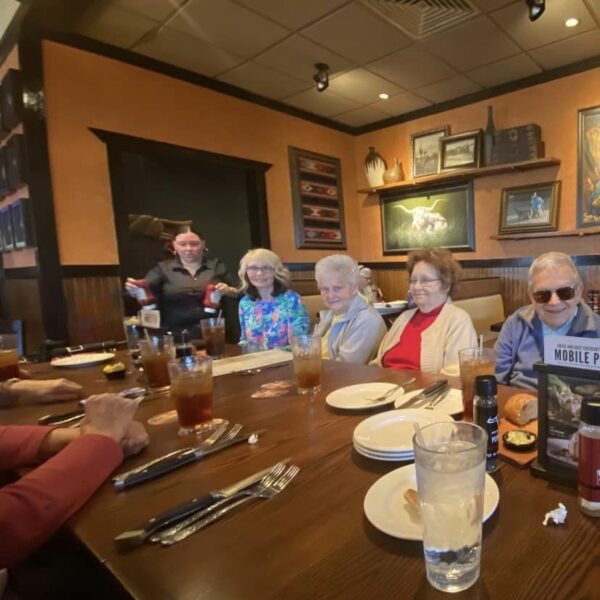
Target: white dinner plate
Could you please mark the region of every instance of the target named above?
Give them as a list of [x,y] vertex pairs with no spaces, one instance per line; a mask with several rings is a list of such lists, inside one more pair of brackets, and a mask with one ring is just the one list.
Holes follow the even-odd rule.
[[380,413],[366,419],[357,425],[353,434],[353,438],[361,447],[378,452],[404,453],[413,451],[412,439],[414,434],[414,422],[418,423],[421,427],[436,422],[453,422],[452,418],[446,414],[436,410],[418,409],[400,409]]
[[[439,403],[435,405],[435,410],[451,415],[456,415],[463,412],[462,394],[462,390],[454,388],[451,388],[447,394]],[[415,396],[423,391],[422,389],[408,391],[400,396],[395,396],[394,406],[399,409],[402,408],[402,405]]]
[[362,455],[373,460],[386,461],[401,462],[405,462],[414,460],[414,453],[379,453],[372,451],[366,449],[355,443],[354,442],[354,447],[357,452]]
[[[381,531],[391,536],[403,539],[418,541],[422,540],[422,535],[420,517],[408,504],[404,498],[404,493],[408,488],[417,489],[415,464],[410,464],[394,470],[377,480],[369,489],[364,499],[364,512],[371,524]],[[497,483],[486,473],[485,481],[483,519],[485,521],[493,514],[499,504],[499,491]]]
[[383,395],[395,387],[397,384],[381,382],[374,382],[347,386],[336,390],[327,395],[326,399],[326,403],[335,408],[349,410],[359,410],[378,407],[393,403],[397,396],[405,393],[402,387],[398,388],[388,399],[378,402],[369,401],[369,399],[374,399]]
[[115,358],[115,353],[107,352],[101,352],[95,353],[91,352],[89,353],[80,353],[68,356],[52,359],[50,364],[55,367],[64,368],[76,368],[90,366],[105,363]]

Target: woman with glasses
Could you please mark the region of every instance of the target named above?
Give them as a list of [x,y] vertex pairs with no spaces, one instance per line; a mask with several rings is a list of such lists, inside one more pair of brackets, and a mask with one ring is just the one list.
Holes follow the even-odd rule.
[[528,294],[532,303],[519,309],[508,318],[502,328],[495,346],[497,358],[496,367],[496,375],[498,382],[528,389],[537,390],[537,375],[533,368],[534,362],[544,360],[544,337],[548,335],[563,335],[588,338],[600,338],[600,316],[592,311],[581,299],[583,287],[578,271],[569,256],[560,252],[549,252],[541,255],[533,262],[529,270],[528,281]]
[[322,357],[331,360],[366,364],[375,354],[386,329],[383,319],[359,292],[361,273],[355,260],[348,256],[339,254],[325,257],[316,263],[315,276],[324,304],[329,310],[321,311],[317,332],[322,338]]
[[428,373],[441,373],[449,375],[458,375],[458,351],[463,348],[477,346],[477,336],[470,316],[463,310],[453,305],[450,296],[460,279],[461,267],[448,250],[433,248],[427,248],[412,252],[408,255],[407,266],[409,282],[409,292],[416,307],[404,312],[398,317],[380,345],[376,361],[381,365],[389,368],[418,370]]
[[254,350],[265,350],[289,345],[291,336],[308,334],[310,324],[308,314],[298,294],[290,289],[290,275],[278,256],[270,250],[259,248],[248,251],[240,261],[239,277],[242,283],[241,291],[245,293],[239,304],[239,317],[241,329],[241,343]]

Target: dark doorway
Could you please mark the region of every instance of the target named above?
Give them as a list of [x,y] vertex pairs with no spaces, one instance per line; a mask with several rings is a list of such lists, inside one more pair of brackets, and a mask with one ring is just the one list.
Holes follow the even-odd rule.
[[[130,215],[146,215],[174,221],[192,221],[192,227],[205,237],[210,257],[218,257],[224,262],[235,284],[240,257],[251,247],[269,247],[269,240],[264,175],[270,165],[108,132],[93,130],[107,145],[119,253],[120,273],[123,280],[128,276],[140,278],[157,262],[168,257],[166,241],[158,236],[132,235],[129,228]],[[228,342],[236,342],[239,338],[239,326],[237,318],[237,301],[224,299],[223,306],[226,318]],[[135,311],[136,307],[130,304],[129,311]]]

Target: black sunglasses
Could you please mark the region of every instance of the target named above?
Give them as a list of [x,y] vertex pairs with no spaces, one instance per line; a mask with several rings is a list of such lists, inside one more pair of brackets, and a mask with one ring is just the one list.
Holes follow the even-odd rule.
[[539,290],[532,293],[532,297],[536,303],[546,303],[550,301],[553,293],[556,293],[557,297],[562,301],[570,300],[574,298],[576,292],[575,287],[571,286],[563,287],[554,290]]

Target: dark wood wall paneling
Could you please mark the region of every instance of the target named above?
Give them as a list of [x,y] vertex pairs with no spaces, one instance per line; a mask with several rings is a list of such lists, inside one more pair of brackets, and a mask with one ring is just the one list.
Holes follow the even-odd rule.
[[4,285],[6,298],[11,310],[11,318],[23,321],[25,337],[25,353],[30,354],[38,352],[45,337],[45,332],[41,318],[42,310],[40,299],[39,281],[36,277],[28,278],[11,278],[5,278]]

